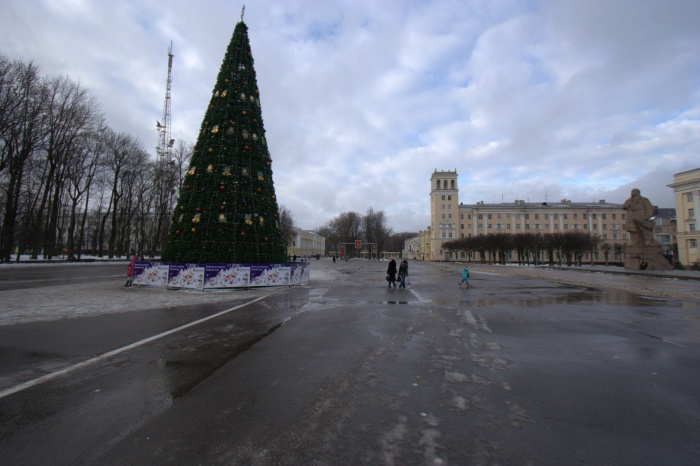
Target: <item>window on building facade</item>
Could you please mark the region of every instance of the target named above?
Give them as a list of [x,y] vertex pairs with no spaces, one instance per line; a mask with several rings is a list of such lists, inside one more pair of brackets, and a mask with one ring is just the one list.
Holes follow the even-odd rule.
[[595,214],[592,214],[592,219],[595,220],[597,219],[597,214],[593,213]]
[[608,234],[606,233],[604,234],[603,235],[603,239],[608,239]]
[[511,228],[511,224],[507,224],[506,227],[509,231]]
[[691,223],[687,226],[689,226],[689,231],[693,232],[696,231],[696,227],[695,223]]
[[559,230],[559,224],[554,224],[554,230]]
[[564,224],[563,227],[564,230],[568,230],[568,224]]
[[452,196],[450,195],[448,195],[447,198],[447,200],[451,200]]
[[534,226],[535,230],[539,230],[541,225],[539,224],[535,224]]
[[481,229],[483,228],[483,224],[479,223],[481,224],[478,224],[478,229],[482,230]]
[[528,220],[530,219],[530,214],[528,213],[525,214],[525,219]]
[[460,224],[460,229],[464,229],[464,224]]
[[603,220],[607,219],[607,217],[605,213],[602,214],[602,218]]
[[443,231],[442,234],[442,238],[446,238],[446,232]]
[[496,225],[496,229],[499,230],[503,230],[503,225],[499,223]]
[[535,219],[539,219],[539,215],[537,212],[535,215]]
[[580,225],[578,224],[573,224],[573,226],[574,230],[578,230]]
[[578,214],[576,213],[574,213],[573,216],[574,219],[578,219]]
[[583,219],[587,219],[587,214],[585,213],[583,213],[582,216]]
[[613,213],[612,212],[611,217],[614,221],[616,219],[616,215],[617,214]]
[[568,219],[568,214],[566,213],[563,214],[563,219]]
[[478,219],[481,220],[483,219],[483,214],[478,214]]
[[520,230],[521,229],[521,225],[519,224],[514,225],[516,226],[516,230]]
[[688,202],[692,202],[693,200],[693,194],[691,193],[687,193],[686,196],[686,201]]
[[489,223],[488,225],[488,229],[492,229],[492,224]]
[[467,219],[470,220],[472,219],[472,215],[470,214],[468,214]]
[[689,247],[692,248],[697,248],[697,240],[695,239],[690,239],[689,242]]
[[448,219],[452,219],[452,214],[448,214]]
[[[446,199],[444,194],[443,196],[442,194],[441,199],[442,200],[444,201]],[[439,184],[438,187],[439,189]]]
[[511,218],[511,214],[506,214],[506,219],[510,219]]
[[442,214],[441,218],[444,220],[446,217],[446,215],[444,214]]
[[488,219],[491,220],[492,219],[492,215],[490,212],[488,215]]
[[449,205],[447,206],[448,210],[452,210],[452,205]]
[[603,224],[603,226],[602,224],[603,230],[607,230],[607,224]]
[[460,219],[464,219],[464,214],[460,214]]
[[583,224],[583,227],[586,231],[588,228],[588,224]]
[[559,214],[558,213],[554,213],[553,216],[553,217],[555,220],[559,218]]
[[453,235],[450,231],[450,233],[448,233],[448,237],[451,238],[453,237]]
[[686,215],[690,218],[694,218],[695,217],[694,213],[694,209],[693,208],[689,208],[691,209],[688,209],[688,215]]
[[544,214],[544,219],[549,219],[549,214],[547,213]]

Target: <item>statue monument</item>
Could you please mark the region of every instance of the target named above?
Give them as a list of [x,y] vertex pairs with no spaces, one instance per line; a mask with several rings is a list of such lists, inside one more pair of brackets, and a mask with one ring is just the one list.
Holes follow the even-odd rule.
[[632,270],[673,270],[672,266],[664,256],[661,247],[653,238],[654,221],[649,219],[654,213],[654,207],[648,199],[642,196],[640,190],[635,188],[631,192],[631,197],[623,203],[622,209],[626,210],[626,220],[625,229],[630,235],[630,241],[625,250],[626,255],[625,268]]

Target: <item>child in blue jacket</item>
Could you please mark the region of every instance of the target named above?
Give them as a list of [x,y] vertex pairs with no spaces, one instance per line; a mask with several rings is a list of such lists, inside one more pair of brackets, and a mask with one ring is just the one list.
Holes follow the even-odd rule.
[[468,269],[466,265],[465,265],[462,272],[461,279],[461,283],[460,281],[459,286],[461,289],[462,284],[466,282],[466,288],[469,288],[469,281],[468,281],[470,277]]

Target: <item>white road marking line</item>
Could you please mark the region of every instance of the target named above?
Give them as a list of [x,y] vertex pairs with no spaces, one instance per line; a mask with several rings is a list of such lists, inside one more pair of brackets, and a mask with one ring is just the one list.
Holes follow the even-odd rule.
[[73,365],[20,384],[0,392],[0,399],[13,394],[40,384],[82,368],[95,363],[159,339],[166,336],[215,318],[259,301],[270,295],[262,296],[240,305],[217,313],[170,330],[147,338],[108,352],[88,360]]

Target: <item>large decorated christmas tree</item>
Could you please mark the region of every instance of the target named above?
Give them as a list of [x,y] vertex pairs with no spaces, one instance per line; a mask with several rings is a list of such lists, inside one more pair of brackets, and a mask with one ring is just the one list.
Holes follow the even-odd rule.
[[279,222],[279,211],[272,179],[271,159],[266,141],[256,78],[246,25],[241,21],[236,26],[222,63],[211,99],[206,111],[174,214],[162,256],[164,262],[199,263],[286,263],[286,253]]

